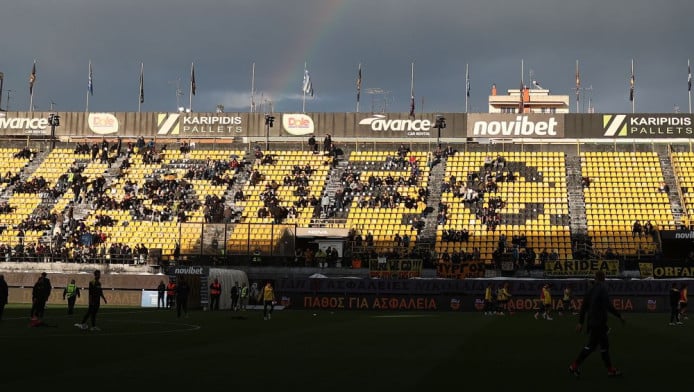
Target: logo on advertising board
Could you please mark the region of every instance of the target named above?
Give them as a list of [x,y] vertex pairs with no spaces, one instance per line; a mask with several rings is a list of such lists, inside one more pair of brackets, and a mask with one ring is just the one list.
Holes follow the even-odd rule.
[[7,117],[5,113],[0,113],[0,130],[21,130],[28,134],[43,134],[49,126],[47,118],[41,118]]
[[502,114],[498,115],[480,114],[468,114],[467,131],[467,137],[500,138],[564,138],[564,117],[560,115],[544,115],[540,114],[528,115],[522,115]]
[[657,309],[657,300],[653,299],[648,299],[647,302],[647,310],[650,311],[656,311]]
[[359,121],[359,125],[365,125],[370,127],[371,131],[376,132],[405,132],[407,136],[430,136],[430,131],[434,126],[433,122],[427,119],[390,119],[385,115],[375,114],[370,117],[365,118]]
[[460,310],[461,304],[462,301],[458,298],[451,298],[450,302],[450,306],[451,310]]
[[282,126],[285,131],[291,135],[300,136],[314,133],[314,123],[311,117],[307,115],[303,114],[284,114],[282,117]]
[[661,230],[659,234],[663,240],[694,240],[694,231],[684,230]]
[[117,133],[119,128],[119,123],[117,119],[113,114],[109,113],[89,113],[88,118],[88,124],[89,128],[93,133],[101,135],[106,135],[110,134]]
[[219,136],[227,134],[234,134],[243,132],[242,122],[242,117],[238,116],[214,115],[206,115],[171,113],[159,113],[157,119],[158,135],[182,135]]
[[638,138],[689,138],[694,137],[694,122],[691,115],[637,115],[611,114],[609,115],[603,115],[603,136],[613,138],[625,137]]
[[203,266],[193,266],[179,267],[171,266],[167,268],[167,275],[200,275],[204,276],[209,274],[209,267]]

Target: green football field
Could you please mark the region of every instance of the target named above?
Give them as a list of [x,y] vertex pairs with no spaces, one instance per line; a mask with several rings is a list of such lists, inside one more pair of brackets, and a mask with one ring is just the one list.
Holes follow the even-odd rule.
[[66,316],[64,307],[50,306],[46,313],[46,327],[28,328],[27,307],[9,306],[0,324],[1,370],[0,384],[4,390],[33,389],[126,390],[200,390],[250,388],[259,391],[327,390],[331,391],[423,391],[445,387],[457,390],[509,390],[653,391],[691,384],[689,372],[693,365],[694,337],[692,325],[668,327],[668,314],[626,314],[627,325],[622,327],[617,320],[612,320],[611,342],[613,362],[625,373],[620,379],[608,379],[598,352],[586,361],[580,380],[568,375],[567,366],[585,342],[586,335],[575,333],[576,316],[556,316],[554,321],[536,320],[528,312],[503,317],[468,313],[411,313],[276,311],[271,320],[264,322],[261,311],[217,312],[191,311],[188,318],[177,318],[173,311],[158,310],[102,308],[98,321],[101,331],[83,331],[73,326],[86,311],[78,307],[75,316]]

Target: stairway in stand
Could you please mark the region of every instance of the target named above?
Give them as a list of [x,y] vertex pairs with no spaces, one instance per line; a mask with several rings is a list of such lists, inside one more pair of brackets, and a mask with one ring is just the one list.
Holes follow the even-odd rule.
[[582,182],[582,170],[581,157],[572,152],[568,152],[565,157],[565,162],[567,174],[567,187],[569,208],[570,220],[570,227],[574,254],[578,251],[586,252],[589,255],[593,253],[591,240],[588,234],[587,218],[584,192]]
[[428,246],[431,250],[435,246],[437,230],[437,223],[438,207],[441,200],[442,192],[442,185],[444,181],[446,160],[442,159],[439,163],[432,167],[429,173],[427,207],[428,212],[424,218],[425,224],[418,238],[417,245],[422,246]]

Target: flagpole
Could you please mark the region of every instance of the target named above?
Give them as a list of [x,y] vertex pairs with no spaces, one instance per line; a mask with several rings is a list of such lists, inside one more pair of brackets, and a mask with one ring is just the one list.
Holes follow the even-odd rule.
[[576,113],[580,113],[580,100],[579,96],[580,92],[580,79],[579,66],[579,62],[580,61],[576,60]]
[[32,68],[32,72],[30,76],[30,104],[29,111],[32,112],[34,111],[33,99],[34,93],[34,86],[36,78],[35,67],[36,63],[36,59],[35,58],[33,64]]
[[691,86],[691,74],[690,61],[688,58],[688,102],[689,112],[691,115],[692,111],[692,105]]
[[469,91],[469,66],[466,62],[466,74],[465,72],[466,78],[465,76],[466,80],[465,91],[466,89],[465,96],[465,112],[467,113],[469,109],[468,103]]
[[634,68],[634,62],[632,58],[631,63],[631,77],[632,87],[631,85],[632,91],[632,114],[635,113],[635,101],[636,97],[635,90]]
[[525,107],[523,94],[524,92],[524,61],[525,60],[521,59],[521,80],[519,93],[520,97],[520,102],[519,113],[522,114],[524,113],[524,105]]
[[195,82],[194,77],[194,62],[191,62],[191,77],[189,89],[189,112],[193,112],[192,104],[194,92],[193,90],[193,86]]
[[[90,93],[89,84],[88,87],[86,94],[86,103],[85,112],[88,113],[89,111],[89,97]],[[91,83],[91,60],[89,60],[88,71],[88,83]]]
[[141,70],[139,88],[138,107],[138,112],[141,112],[141,105],[144,97],[143,96],[143,74],[144,66],[142,61],[141,63]]
[[411,111],[410,115],[414,116],[414,62],[412,62],[411,65]]
[[255,90],[254,86],[255,80],[255,62],[253,62],[252,65],[252,69],[251,90],[251,105],[250,110],[251,108],[251,113],[255,113],[255,102],[254,98],[255,94]]
[[360,95],[362,78],[360,77],[362,76],[361,69],[361,63],[359,63],[358,69],[357,88],[356,113],[357,112],[358,114],[360,110]]

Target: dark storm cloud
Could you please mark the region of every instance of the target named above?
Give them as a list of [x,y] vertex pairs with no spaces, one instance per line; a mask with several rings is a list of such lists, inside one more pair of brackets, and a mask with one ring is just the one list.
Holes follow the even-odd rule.
[[[309,111],[352,111],[355,107],[355,81],[358,63],[363,63],[362,110],[408,111],[411,62],[415,61],[415,92],[418,111],[463,111],[466,62],[470,67],[472,92],[470,105],[474,111],[486,111],[489,88],[495,82],[501,91],[520,85],[522,59],[525,65],[524,78],[529,85],[530,73],[554,93],[573,96],[575,60],[580,60],[582,87],[593,87],[583,97],[591,96],[597,111],[629,112],[628,87],[630,60],[636,60],[637,111],[670,112],[676,104],[687,110],[686,61],[693,56],[691,41],[694,29],[688,19],[694,10],[692,1],[614,0],[610,1],[502,0],[469,1],[439,0],[296,0],[283,2],[264,0],[199,0],[195,2],[175,0],[118,1],[90,0],[8,0],[0,9],[0,36],[4,37],[0,71],[5,73],[5,89],[12,89],[10,109],[26,110],[29,104],[28,77],[33,59],[38,59],[34,103],[42,111],[54,101],[58,110],[79,111],[85,108],[88,61],[93,61],[95,94],[90,99],[91,111],[137,111],[139,63],[145,64],[145,111],[171,111],[188,104],[189,65],[195,60],[197,90],[193,110],[212,111],[220,103],[228,110],[248,110],[252,63],[256,62],[256,102],[272,101],[275,111],[300,111],[303,62],[307,60],[317,97],[306,104]],[[366,94],[369,88],[380,88],[388,94]],[[5,91],[2,100],[4,109],[7,98]]]

